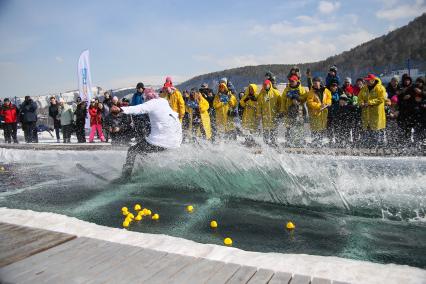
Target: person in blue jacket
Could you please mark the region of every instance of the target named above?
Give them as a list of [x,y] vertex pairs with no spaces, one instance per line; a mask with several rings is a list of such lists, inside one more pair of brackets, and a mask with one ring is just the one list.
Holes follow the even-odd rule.
[[[132,116],[134,125],[134,128],[136,135],[135,134],[136,141],[142,141],[146,138],[145,137],[149,135],[150,131],[150,127],[149,116],[146,114],[137,114],[139,115],[134,115]],[[144,94],[145,88],[143,83],[139,82],[136,87],[136,93],[134,93],[131,102],[130,106],[136,106],[144,103],[145,101]]]

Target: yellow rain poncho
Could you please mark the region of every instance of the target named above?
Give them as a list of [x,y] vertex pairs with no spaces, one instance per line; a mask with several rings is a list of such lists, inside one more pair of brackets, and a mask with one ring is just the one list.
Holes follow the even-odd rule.
[[386,90],[382,84],[381,80],[379,78],[375,78],[377,83],[371,91],[369,89],[367,85],[362,88],[359,93],[358,98],[360,107],[364,104],[368,103],[368,107],[362,107],[362,111],[361,115],[362,125],[363,129],[378,130],[384,129],[386,126],[386,118],[384,106],[387,95]]
[[179,116],[180,121],[182,122],[182,120],[185,114],[185,105],[183,97],[181,93],[178,89],[175,88],[174,92],[171,94],[169,94],[165,91],[160,94],[160,97],[165,98],[169,103],[169,104],[173,111],[177,112]]
[[261,119],[263,128],[265,130],[269,130],[273,129],[277,126],[276,123],[278,115],[280,108],[281,100],[280,95],[278,90],[271,87],[269,91],[267,91],[263,87],[259,94],[257,102],[258,104],[258,117]]
[[233,117],[229,117],[228,112],[234,108],[235,108],[237,104],[237,100],[235,96],[229,91],[225,84],[221,83],[222,87],[225,91],[224,92],[229,98],[228,103],[223,103],[220,99],[221,93],[216,94],[213,102],[213,106],[216,111],[216,122],[217,132],[222,134],[231,131],[235,130],[235,125]]
[[280,112],[282,112],[285,116],[285,120],[287,124],[288,118],[287,116],[288,114],[289,107],[293,105],[293,101],[288,95],[289,91],[290,92],[298,93],[301,104],[305,103],[307,98],[307,94],[308,94],[305,88],[300,83],[296,86],[298,87],[293,88],[289,85],[285,88],[281,96],[281,107]]
[[258,105],[257,100],[256,101],[249,99],[250,93],[253,94],[256,99],[257,99],[258,95],[257,92],[257,85],[255,84],[250,84],[246,90],[244,95],[243,96],[240,101],[240,104],[244,109],[242,117],[242,127],[247,130],[254,131],[258,130],[258,126],[259,118],[257,113],[258,111]]
[[212,135],[210,117],[208,112],[209,106],[208,100],[204,99],[200,94],[199,96],[199,103],[198,101],[201,121],[200,127],[197,128],[199,129],[193,129],[194,125],[194,119],[193,121],[195,111],[191,108],[187,107],[187,111],[189,114],[189,133],[195,133],[196,136],[201,137],[202,137],[204,132],[204,134],[206,139],[211,139]]
[[316,90],[312,88],[307,95],[307,105],[309,114],[310,130],[314,132],[326,130],[327,126],[328,112],[328,108],[321,108],[321,104],[329,106],[331,105],[331,93],[326,87],[322,91],[322,101],[319,95],[314,91]]

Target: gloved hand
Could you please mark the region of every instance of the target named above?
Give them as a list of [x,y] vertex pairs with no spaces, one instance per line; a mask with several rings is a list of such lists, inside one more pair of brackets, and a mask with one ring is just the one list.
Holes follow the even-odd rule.
[[199,107],[198,103],[195,101],[188,101],[187,105],[189,105],[187,106],[193,109],[195,109]]
[[220,101],[225,104],[229,102],[229,96],[227,95],[221,95],[220,97]]

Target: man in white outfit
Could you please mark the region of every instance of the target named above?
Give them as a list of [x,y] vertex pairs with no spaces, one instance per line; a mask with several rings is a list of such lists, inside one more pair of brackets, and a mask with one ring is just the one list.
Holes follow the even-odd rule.
[[128,150],[127,156],[122,175],[123,178],[130,177],[132,172],[136,156],[139,154],[144,155],[148,153],[163,151],[167,149],[174,149],[179,148],[182,142],[182,127],[178,117],[178,114],[171,109],[167,100],[159,97],[157,93],[152,89],[146,88],[144,92],[145,99],[145,103],[136,106],[120,107],[124,114],[148,114],[151,126],[151,134],[143,140],[132,146]]

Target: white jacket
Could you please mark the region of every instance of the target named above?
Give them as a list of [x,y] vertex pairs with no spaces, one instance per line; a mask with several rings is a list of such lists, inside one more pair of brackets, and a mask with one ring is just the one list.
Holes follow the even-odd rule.
[[182,142],[182,127],[178,117],[178,114],[171,109],[167,100],[162,98],[152,99],[142,104],[134,106],[124,107],[121,108],[125,114],[148,114],[149,116],[151,127],[151,133],[146,139],[147,142],[153,145],[169,149],[179,148]]

